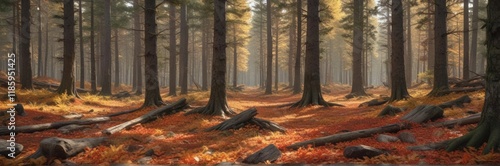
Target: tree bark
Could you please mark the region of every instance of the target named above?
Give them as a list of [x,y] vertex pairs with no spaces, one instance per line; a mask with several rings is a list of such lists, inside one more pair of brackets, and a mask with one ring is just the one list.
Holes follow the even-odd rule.
[[118,29],[116,29],[114,30],[115,36],[115,68],[115,73],[114,71],[115,78],[114,83],[114,87],[119,87],[120,85],[120,73],[119,50],[118,42],[119,40],[119,34]]
[[83,89],[85,88],[85,59],[83,43],[84,43],[83,37],[83,33],[82,22],[83,24],[82,17],[83,19],[82,10],[82,0],[79,0],[79,27],[80,49],[80,88]]
[[38,0],[38,65],[37,76],[40,77],[44,74],[42,74],[43,68],[43,58],[42,49],[42,24],[41,15],[42,9],[41,4],[41,0]]
[[111,36],[110,13],[110,0],[104,0],[103,9],[104,16],[103,19],[103,23],[101,33],[102,37],[101,46],[101,54],[100,60],[101,64],[100,68],[101,74],[101,85],[102,89],[101,90],[100,95],[107,96],[108,96],[112,95],[111,84]]
[[188,113],[197,113],[209,115],[223,116],[236,114],[227,106],[226,81],[225,77],[226,73],[226,34],[227,30],[226,25],[226,10],[225,8],[226,0],[214,0],[214,7],[215,10],[214,15],[214,34],[212,68],[212,82],[211,86],[210,97],[208,103],[205,107],[198,108]]
[[302,0],[297,0],[297,19],[297,29],[296,34],[297,38],[296,47],[294,73],[294,84],[293,93],[296,94],[300,93],[302,91],[301,86],[302,86],[301,79],[301,63],[302,43]]
[[90,74],[91,80],[91,87],[92,93],[97,93],[97,87],[96,82],[97,84],[96,70],[96,66],[95,49],[95,45],[94,40],[95,42],[94,36],[95,38],[94,27],[94,0],[90,0],[91,9],[91,14],[90,37],[90,56],[91,70]]
[[274,81],[275,90],[278,91],[279,87],[278,88],[279,84],[279,49],[279,16],[276,16],[275,25],[275,44],[275,73],[274,77],[275,77]]
[[434,79],[433,88],[429,95],[430,96],[438,96],[443,95],[439,92],[449,90],[448,79],[448,71],[447,40],[447,25],[446,21],[447,17],[447,13],[446,0],[436,0],[435,5],[436,9],[434,22],[435,22],[434,36],[435,40],[434,39],[435,45],[435,56],[434,75]]
[[413,59],[412,42],[412,31],[411,16],[412,18],[411,11],[411,3],[410,1],[406,1],[406,18],[407,16],[406,23],[406,29],[407,27],[406,34],[406,41],[402,40],[407,43],[407,52],[405,52],[404,65],[405,63],[405,71],[406,87],[410,87],[412,83],[412,74],[413,64],[412,57]]
[[181,90],[180,94],[187,94],[188,92],[188,40],[189,36],[188,33],[189,31],[187,23],[187,5],[185,2],[181,4],[180,15],[180,48],[179,75]]
[[388,101],[396,101],[408,98],[410,97],[407,90],[406,77],[408,73],[404,74],[406,70],[404,64],[405,64],[404,49],[404,39],[403,32],[404,34],[403,25],[403,4],[401,0],[392,0],[392,35],[391,33],[392,42],[391,47],[392,45],[391,66],[392,66],[391,75],[391,97]]
[[363,41],[363,10],[364,6],[363,4],[363,0],[354,0],[354,20],[353,41],[353,47],[352,70],[352,87],[350,95],[355,96],[365,96],[366,94],[363,87],[362,64]]
[[143,106],[159,106],[164,104],[161,97],[160,92],[158,77],[158,69],[157,46],[157,41],[156,10],[156,0],[149,0],[145,2],[145,62],[145,67],[146,89],[145,100]]
[[428,15],[427,34],[427,41],[428,55],[427,60],[428,58],[427,70],[434,70],[435,62],[435,49],[434,45],[435,41],[435,33],[434,35],[435,21],[432,19],[434,18],[433,15],[435,12],[434,7],[435,5],[433,0],[426,0],[428,1],[427,8]]
[[292,88],[294,84],[293,69],[294,48],[297,46],[294,44],[296,36],[296,18],[292,16],[291,17],[290,19],[292,20],[290,28],[289,37],[289,47],[288,67],[288,77],[289,87]]
[[[209,26],[205,26],[202,31],[202,72],[202,89],[203,91],[207,91],[208,89],[208,43],[209,41],[208,36],[209,30]],[[203,25],[208,25],[208,17],[207,19],[203,19]]]
[[469,63],[469,0],[464,0],[463,15],[464,13],[463,22],[463,31],[464,45],[463,50],[464,48],[463,61],[463,75],[462,79],[469,79],[470,75]]
[[272,56],[273,51],[271,50],[273,50],[272,45],[273,47],[272,40],[272,20],[271,15],[272,13],[271,2],[269,1],[266,2],[267,18],[267,24],[266,22],[267,28],[267,64],[266,81],[266,85],[265,94],[272,94],[272,70],[273,54]]
[[134,13],[134,30],[135,28],[134,35],[134,76],[136,85],[135,92],[136,95],[140,95],[142,94],[143,86],[143,79],[142,74],[143,76],[142,67],[142,41],[140,32],[141,28],[140,19],[140,9],[138,6],[140,6],[139,0],[134,0],[134,6],[137,6],[135,10]]
[[169,70],[169,90],[168,95],[171,96],[175,96],[177,95],[176,91],[177,85],[177,50],[176,45],[177,45],[175,37],[176,32],[175,23],[175,5],[172,4],[174,3],[170,3],[169,6],[169,28],[170,32],[169,53],[170,54],[169,65],[170,69]]
[[469,69],[471,72],[471,76],[476,74],[473,73],[477,73],[476,62],[477,64],[477,49],[478,41],[477,43],[478,37],[478,28],[479,20],[478,16],[479,8],[479,0],[473,0],[473,4],[472,23],[472,28],[471,45],[470,54]]
[[233,23],[233,88],[237,88],[238,84],[237,86],[238,77],[237,79],[238,63],[238,58],[237,49],[238,45],[236,35],[236,23]]
[[31,25],[30,18],[30,0],[21,0],[21,27],[19,32],[20,36],[19,35],[20,40],[19,42],[20,64],[17,66],[22,66],[22,68],[20,67],[21,71],[20,76],[22,87],[22,89],[33,89],[32,82],[32,68],[30,48],[31,38],[30,23]]
[[476,128],[463,136],[453,140],[447,148],[447,151],[450,151],[460,149],[465,146],[478,148],[486,142],[487,144],[483,151],[483,154],[487,154],[492,151],[497,153],[500,148],[500,110],[498,109],[500,106],[500,57],[500,11],[498,10],[500,7],[500,1],[488,1],[487,10],[486,38],[487,52],[487,63],[486,86],[486,92],[484,104],[480,121]]
[[74,66],[75,60],[75,49],[74,24],[74,0],[69,0],[64,2],[64,30],[63,35],[64,33],[64,48],[63,55],[64,59],[63,74],[61,83],[57,91],[58,94],[65,94],[74,96],[78,96],[75,86]]

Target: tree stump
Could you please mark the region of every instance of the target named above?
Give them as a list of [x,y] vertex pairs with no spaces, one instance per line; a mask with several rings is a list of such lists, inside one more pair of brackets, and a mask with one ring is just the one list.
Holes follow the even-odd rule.
[[387,105],[379,114],[378,117],[389,116],[394,116],[399,113],[403,111],[403,109],[396,107],[395,107],[391,105]]
[[47,158],[47,163],[50,164],[53,160],[57,159],[61,159],[63,160],[77,155],[85,150],[85,148],[92,148],[97,146],[107,139],[104,137],[91,138],[73,139],[69,139],[54,137],[46,138],[41,141],[38,149],[35,153],[27,158],[37,158],[43,156]]
[[244,159],[242,162],[248,164],[257,164],[262,163],[267,161],[272,162],[276,161],[280,156],[281,158],[281,151],[273,144],[271,144],[258,151]]
[[254,117],[257,115],[257,111],[255,108],[251,108],[238,114],[231,118],[215,126],[206,129],[206,131],[212,131],[217,130],[221,131],[233,129],[238,129],[248,124],[253,124],[258,126],[262,129],[267,129],[273,131],[275,131],[286,132],[286,128],[282,127],[275,123],[265,120]]
[[444,110],[439,107],[431,105],[422,105],[418,106],[409,113],[402,117],[401,120],[403,120],[415,123],[421,123],[426,122],[430,120],[432,121],[445,117],[443,116]]

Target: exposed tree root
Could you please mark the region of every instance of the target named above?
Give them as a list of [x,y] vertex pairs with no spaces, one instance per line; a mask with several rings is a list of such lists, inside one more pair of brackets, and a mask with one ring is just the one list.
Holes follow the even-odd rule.
[[197,113],[206,115],[219,116],[224,116],[222,117],[234,115],[236,114],[233,110],[228,107],[227,103],[222,104],[218,102],[209,102],[207,106],[203,107],[200,107],[186,113],[184,114],[187,115]]
[[486,142],[487,144],[484,150],[483,149],[483,154],[487,154],[493,151],[498,151],[500,143],[500,127],[499,129],[500,122],[495,122],[495,124],[481,123],[476,128],[465,135],[461,137],[454,139],[446,149],[448,151],[452,151],[464,148],[465,147],[473,147],[478,148]]

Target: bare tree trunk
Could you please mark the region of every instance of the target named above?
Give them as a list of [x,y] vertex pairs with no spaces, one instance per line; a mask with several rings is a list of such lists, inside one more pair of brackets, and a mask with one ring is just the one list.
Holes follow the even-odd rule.
[[134,75],[136,87],[135,89],[135,93],[136,95],[140,95],[142,94],[143,86],[143,79],[142,74],[143,76],[142,67],[142,46],[140,30],[141,30],[140,17],[140,11],[141,11],[139,7],[140,5],[139,0],[134,0],[134,6],[138,6],[135,8],[134,15],[134,27],[135,31],[134,32]]
[[82,0],[79,0],[79,29],[80,47],[80,88],[83,89],[85,88],[85,64],[84,49],[83,45],[84,41],[83,39],[82,18],[83,18],[82,11]]
[[[202,72],[202,90],[204,91],[208,90],[208,52],[208,41],[209,43],[208,36],[209,26],[205,26],[202,31]],[[203,25],[208,25],[208,19],[203,19]]]
[[407,73],[405,74],[406,69],[404,65],[405,60],[404,55],[404,44],[403,13],[403,4],[401,0],[392,0],[392,36],[391,34],[392,40],[392,48],[391,63],[392,67],[391,76],[392,83],[391,84],[391,97],[389,101],[395,101],[408,98],[409,96],[407,89],[406,79],[405,78]]
[[195,109],[188,113],[197,113],[209,115],[223,116],[235,114],[227,105],[226,82],[225,78],[226,72],[226,34],[227,30],[226,25],[226,13],[225,6],[226,0],[214,0],[214,7],[215,8],[214,15],[214,36],[213,49],[212,72],[212,80],[210,96],[208,103],[205,107]]
[[363,4],[363,0],[354,0],[354,21],[353,40],[354,38],[353,45],[353,55],[352,64],[353,76],[352,74],[353,79],[353,83],[351,93],[347,96],[365,96],[366,94],[363,87],[362,69],[362,65],[363,39],[363,10],[364,6]]
[[96,78],[96,66],[95,49],[95,45],[94,40],[95,42],[94,36],[95,38],[94,27],[94,0],[90,0],[91,6],[91,18],[90,37],[90,51],[91,57],[90,61],[91,65],[91,74],[90,72],[91,78],[91,89],[93,93],[96,93],[97,91]]
[[302,42],[302,0],[297,0],[297,27],[297,36],[296,51],[294,71],[294,84],[293,93],[296,94],[300,93],[302,91],[301,86],[302,86],[301,79],[301,62]]
[[461,79],[469,79],[470,75],[469,62],[469,0],[464,0],[464,8],[463,13],[464,11],[463,26],[464,49],[463,62],[463,78]]
[[238,55],[237,54],[237,45],[236,30],[236,23],[234,23],[233,26],[233,51],[234,55],[233,62],[233,86],[235,89],[238,85],[237,84],[238,79],[237,78]]
[[386,74],[387,80],[386,80],[389,87],[393,86],[392,85],[391,74],[391,60],[392,50],[391,33],[391,27],[390,25],[392,21],[391,20],[391,8],[389,7],[386,8],[387,16],[387,21],[388,21],[387,25],[386,29],[387,27],[387,58],[385,63],[386,69]]
[[435,18],[435,27],[434,31],[435,37],[435,56],[434,75],[434,79],[433,90],[428,94],[431,96],[440,96],[442,91],[449,90],[448,79],[448,74],[447,69],[448,65],[447,50],[447,27],[446,23],[447,15],[446,0],[435,0],[436,7]]
[[179,75],[181,90],[180,94],[187,94],[188,92],[188,41],[189,35],[188,35],[187,14],[187,5],[188,4],[184,3],[181,5],[180,14],[180,54]]
[[101,53],[101,59],[100,57],[101,64],[100,68],[101,74],[101,84],[102,88],[100,94],[105,96],[109,96],[112,94],[111,85],[111,36],[110,13],[110,0],[104,0],[103,9],[104,16],[103,21],[102,29],[101,31],[102,35],[101,48],[102,52]]
[[434,30],[435,26],[434,28],[435,23],[433,19],[434,7],[434,0],[428,0],[428,18],[427,31],[428,57],[427,56],[428,61],[427,70],[434,70],[435,60],[435,56],[434,43],[436,39],[435,40]]
[[276,40],[275,47],[275,80],[274,78],[275,82],[275,90],[278,91],[279,81],[279,55],[278,57],[279,51],[279,18],[277,18],[275,22],[275,42]]
[[115,65],[115,70],[114,75],[115,73],[115,78],[114,87],[119,87],[120,85],[120,74],[119,51],[118,40],[119,42],[119,36],[118,29],[115,29],[114,33],[115,33]]
[[469,69],[470,70],[472,74],[469,75],[476,75],[473,73],[477,73],[476,62],[477,64],[477,49],[478,41],[477,43],[478,35],[478,27],[479,21],[478,17],[479,5],[479,0],[473,0],[473,4],[472,23],[472,34],[470,54]]
[[63,31],[64,37],[64,49],[63,53],[64,61],[63,74],[60,85],[57,91],[58,94],[65,94],[74,96],[78,96],[75,86],[74,66],[75,60],[75,45],[74,28],[75,24],[74,15],[74,0],[68,0],[64,2],[64,33]]
[[30,19],[30,0],[21,0],[21,19],[20,40],[19,47],[20,59],[21,61],[20,66],[22,66],[20,76],[22,87],[22,89],[31,89],[33,88],[32,83],[32,72],[31,63],[30,42],[31,38],[30,25],[31,24]]
[[313,105],[334,106],[339,104],[330,103],[326,102],[322,97],[320,80],[320,64],[319,60],[320,48],[319,25],[320,21],[319,16],[319,0],[307,0],[307,26],[306,49],[306,56],[305,61],[306,63],[304,75],[304,91],[302,97],[300,101],[292,105],[292,107],[304,107]]
[[170,54],[169,63],[169,96],[176,96],[176,90],[177,84],[176,86],[177,78],[177,64],[176,53],[177,55],[176,48],[176,26],[175,22],[176,17],[175,15],[176,11],[175,7],[176,6],[171,3],[169,5],[169,56]]
[[43,75],[42,73],[43,67],[43,61],[42,56],[43,58],[42,49],[42,25],[41,14],[42,10],[41,5],[41,0],[38,0],[38,65],[37,76],[39,77]]
[[294,79],[293,74],[293,64],[294,52],[293,48],[297,47],[294,44],[296,36],[296,18],[292,16],[291,17],[292,21],[291,23],[289,35],[289,47],[288,66],[288,79],[289,85],[288,85],[291,89],[293,86]]
[[143,106],[159,106],[164,104],[161,97],[160,92],[158,77],[158,65],[157,50],[156,13],[156,0],[146,0],[145,3],[145,63],[145,67],[146,89],[145,100]]
[[272,21],[271,16],[272,12],[271,7],[271,2],[269,1],[266,2],[267,12],[267,64],[266,81],[266,85],[265,94],[272,94],[272,64],[273,60],[272,49],[273,51],[272,44],[272,32],[271,34],[272,26]]
[[45,27],[46,27],[45,30],[45,57],[44,64],[43,75],[47,77],[48,75],[48,65],[49,49],[49,33],[48,29],[49,29],[48,19],[47,19]]
[[[412,47],[412,37],[411,16],[411,4],[408,0],[406,3],[406,18],[407,16],[406,22],[407,20],[406,25],[407,30],[406,39],[407,48],[406,57],[404,58],[405,70],[406,74],[405,75],[406,83],[406,87],[410,87],[412,83],[412,69],[413,64],[412,60],[413,56]],[[404,40],[401,42],[405,42]]]

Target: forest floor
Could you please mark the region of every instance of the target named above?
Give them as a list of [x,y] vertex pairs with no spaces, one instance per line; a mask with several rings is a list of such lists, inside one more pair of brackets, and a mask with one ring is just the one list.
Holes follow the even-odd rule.
[[[275,164],[294,163],[323,164],[328,163],[345,163],[368,164],[384,163],[395,164],[485,164],[500,163],[500,154],[481,155],[481,149],[469,149],[464,151],[446,152],[442,150],[434,151],[409,151],[405,147],[440,141],[461,136],[476,125],[469,125],[452,128],[438,128],[417,126],[408,131],[416,136],[417,144],[397,142],[393,143],[380,143],[375,140],[376,136],[326,146],[301,148],[297,150],[290,150],[285,148],[294,143],[341,132],[347,130],[351,131],[397,123],[405,112],[393,117],[377,118],[378,113],[386,106],[358,108],[358,104],[389,93],[387,88],[382,87],[366,90],[373,96],[350,99],[343,98],[350,90],[348,86],[331,85],[323,88],[324,98],[329,101],[345,105],[347,107],[311,107],[300,109],[279,108],[278,105],[298,101],[302,95],[294,95],[288,90],[280,90],[271,95],[263,95],[263,91],[256,88],[248,87],[241,92],[228,91],[228,105],[238,113],[254,106],[258,111],[257,117],[275,122],[287,129],[286,134],[261,130],[254,126],[245,127],[239,130],[206,132],[203,130],[224,121],[221,117],[215,117],[200,115],[191,115],[185,116],[183,112],[161,117],[153,122],[136,125],[131,128],[109,136],[109,142],[88,150],[68,160],[80,164],[103,164],[124,163],[133,164],[143,157],[147,150],[153,149],[156,155],[149,164],[214,164],[224,162],[239,163],[247,156],[270,144],[274,144],[283,152],[282,157],[277,160]],[[65,96],[59,96],[47,90],[39,90],[25,91],[21,90],[16,92],[20,101],[24,105],[28,116],[16,116],[16,126],[38,124],[65,120],[61,115],[76,113],[83,114],[85,118],[101,116],[111,113],[137,108],[142,104],[143,96],[133,96],[128,98],[118,99],[87,94],[81,94],[81,100]],[[25,149],[14,161],[0,156],[0,163],[15,164],[25,163],[40,164],[46,162],[43,157],[26,161],[21,160],[35,152],[41,140],[48,137],[77,138],[100,137],[102,130],[142,115],[154,108],[148,108],[136,112],[111,118],[109,122],[91,125],[89,128],[68,134],[64,134],[54,129],[32,133],[17,133],[16,142],[24,145]],[[437,104],[457,98],[465,94],[453,94],[437,98],[429,98],[424,95],[431,89],[425,86],[409,90],[413,98],[390,104],[401,107],[406,107],[410,110],[421,104]],[[390,151],[389,155],[383,155],[368,159],[348,159],[343,156],[343,151],[346,146],[362,144]],[[480,112],[484,101],[484,90],[468,94],[472,99],[472,103],[466,104],[464,108],[445,109],[445,118],[440,121],[465,117],[468,111]],[[209,92],[192,91],[187,96],[167,97],[168,89],[162,91],[163,100],[170,103],[184,97],[188,99],[189,104],[193,107],[203,106],[208,100]],[[7,101],[2,96],[0,110],[6,110]],[[142,147],[137,152],[126,151],[129,146]],[[1,87],[0,94],[6,93],[6,89]],[[51,81],[45,78],[39,78],[38,81]],[[130,90],[126,86],[119,90]],[[0,139],[7,139],[7,136],[0,136]]]

